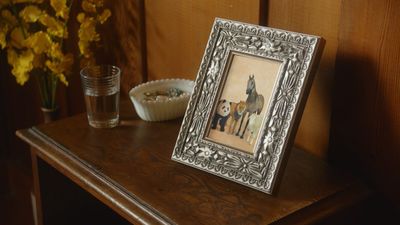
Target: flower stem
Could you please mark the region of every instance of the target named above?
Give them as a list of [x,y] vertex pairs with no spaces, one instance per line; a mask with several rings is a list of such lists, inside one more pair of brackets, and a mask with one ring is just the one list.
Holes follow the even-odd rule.
[[50,104],[52,109],[55,109],[56,107],[56,93],[58,82],[58,77],[54,74],[48,74],[48,76],[50,79],[51,85],[50,83],[51,93],[51,101],[50,99],[51,104]]
[[58,77],[51,73],[41,72],[43,73],[37,72],[35,77],[37,78],[38,86],[42,103],[42,107],[49,109],[54,109],[57,107],[56,102],[56,96],[58,81]]
[[36,77],[37,77],[38,85],[42,102],[42,107],[47,108],[49,108],[49,101],[46,80],[46,75],[42,73],[38,73]]

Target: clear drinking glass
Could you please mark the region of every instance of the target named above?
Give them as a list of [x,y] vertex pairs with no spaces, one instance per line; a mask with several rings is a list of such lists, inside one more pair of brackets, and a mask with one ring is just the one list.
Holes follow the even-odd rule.
[[88,121],[91,126],[97,128],[111,128],[117,126],[119,121],[119,104],[120,82],[120,70],[118,67],[110,65],[101,65],[97,66],[89,66],[82,69],[80,73],[87,112]]

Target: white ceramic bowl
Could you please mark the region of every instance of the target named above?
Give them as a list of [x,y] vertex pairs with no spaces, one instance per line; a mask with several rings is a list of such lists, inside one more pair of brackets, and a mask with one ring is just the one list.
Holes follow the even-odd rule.
[[[164,79],[162,80],[156,80],[141,84],[131,89],[129,93],[130,98],[139,117],[146,121],[163,121],[178,118],[183,116],[186,110],[187,105],[194,86],[194,82],[190,80],[182,79]],[[158,100],[150,101],[144,100],[145,96],[144,93],[148,92],[152,92],[169,89],[170,88],[177,88],[183,91],[184,93],[178,97],[162,100]]]

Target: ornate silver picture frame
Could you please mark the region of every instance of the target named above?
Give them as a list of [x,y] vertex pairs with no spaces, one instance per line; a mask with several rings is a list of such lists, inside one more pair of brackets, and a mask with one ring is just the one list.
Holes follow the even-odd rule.
[[310,87],[315,68],[322,52],[324,41],[320,37],[216,18],[214,23],[195,83],[194,90],[187,108],[172,156],[173,160],[208,172],[272,195],[276,190],[290,151]]

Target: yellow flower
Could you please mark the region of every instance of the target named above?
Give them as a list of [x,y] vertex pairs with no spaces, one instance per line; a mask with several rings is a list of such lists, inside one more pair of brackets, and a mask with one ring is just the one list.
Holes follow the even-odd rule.
[[62,73],[60,74],[56,74],[56,75],[62,83],[66,86],[70,85],[69,84],[67,80],[66,79],[65,75]]
[[104,1],[105,0],[87,0],[90,2],[96,5],[96,7],[103,7]]
[[[29,79],[29,75],[33,69],[56,76],[58,80],[68,86],[67,76],[73,63],[73,54],[66,54],[63,50],[63,39],[68,38],[68,32],[66,24],[71,13],[69,4],[72,0],[0,0],[0,49],[7,49],[7,60],[12,69],[11,73],[15,76],[17,83],[22,85]],[[104,0],[82,0],[75,3],[81,4],[81,13],[78,14],[77,19],[80,24],[78,32],[78,46],[85,62],[91,64],[95,63],[94,55],[90,48],[93,47],[91,43],[100,41],[100,36],[96,29],[96,26],[104,23],[110,18],[112,12],[108,9],[104,9]],[[9,10],[12,6],[16,11]],[[14,12],[18,13],[14,16]]]
[[46,26],[47,26],[47,32],[54,36],[63,38],[67,38],[68,34],[67,31],[64,26],[62,22],[46,14],[45,14],[39,18],[40,23],[41,23]]
[[85,14],[83,13],[79,13],[77,16],[77,20],[79,23],[83,23],[85,19]]
[[28,5],[30,6],[26,6],[21,12],[20,10],[19,16],[26,22],[36,22],[42,14],[42,11],[37,7],[32,5]]
[[49,49],[52,45],[52,41],[49,35],[48,34],[43,32],[44,31],[39,31],[32,35],[27,38],[26,42],[26,46],[33,49],[33,50],[36,54],[40,54],[44,52],[49,50]]
[[90,42],[97,41],[101,40],[99,35],[96,31],[96,21],[91,17],[86,17],[82,18],[77,18],[83,20],[80,26],[78,33],[79,40],[78,43],[80,53],[86,57],[89,57],[91,53],[89,48],[90,46]]
[[5,22],[9,24],[11,26],[13,26],[17,24],[17,20],[13,14],[8,10],[5,9],[1,11],[1,19]]
[[12,2],[13,4],[18,3],[39,3],[39,4],[43,2],[43,0],[12,0]]
[[106,21],[108,20],[108,19],[111,15],[111,11],[109,9],[105,9],[98,17],[98,21],[102,24]]
[[96,41],[100,40],[100,36],[99,35],[96,31],[96,21],[91,17],[85,17],[83,22],[81,24],[78,33],[79,39],[85,41]]
[[33,65],[32,63],[34,58],[34,54],[29,50],[27,50],[23,52],[19,55],[11,48],[9,48],[7,54],[8,52],[8,62],[13,68],[11,72],[16,78],[17,83],[21,85],[25,85],[24,84],[29,78],[29,72],[33,69]]
[[67,7],[66,0],[50,0],[50,3],[54,10],[55,10],[56,14],[56,16],[59,16],[64,19],[67,20],[69,15],[69,8]]
[[[0,14],[0,49],[4,49],[6,47],[7,43],[7,36],[10,29],[10,26],[14,25],[12,24],[6,20],[3,16],[3,14],[7,14],[6,16],[6,18],[8,14],[8,16],[12,16],[8,10],[2,10]],[[3,0],[0,0],[0,4],[1,6],[1,1]]]
[[96,5],[90,1],[87,0],[83,0],[82,3],[82,8],[85,12],[92,13],[96,13]]
[[9,28],[7,24],[2,24],[1,22],[0,27],[0,49],[4,49],[5,48],[7,44],[6,39],[7,32],[9,31]]
[[3,49],[5,48],[6,44],[6,42],[5,33],[1,32],[0,35],[0,48]]
[[61,50],[60,45],[59,43],[53,43],[48,53],[49,57],[54,58],[60,58],[64,57],[64,56]]
[[45,63],[45,64],[50,70],[51,71],[55,74],[60,72],[60,70],[58,66],[58,63],[54,61],[48,60]]
[[62,55],[62,56],[58,58],[54,58],[45,62],[46,65],[53,73],[58,74],[63,73],[69,71],[69,70],[73,63],[73,55],[71,54],[65,54],[67,55]]
[[89,57],[90,53],[91,53],[89,48],[90,46],[88,41],[80,41],[82,40],[78,41],[78,45],[81,55],[86,56],[84,57]]
[[69,71],[73,63],[73,56],[72,54],[68,54],[66,55],[62,55],[58,58],[54,58],[45,62],[45,64],[60,80],[63,83],[67,86],[68,86],[68,82],[67,81],[64,74],[65,72]]
[[19,49],[23,48],[25,45],[25,39],[23,34],[21,28],[17,27],[11,31],[10,38],[10,42],[11,46],[12,46]]

